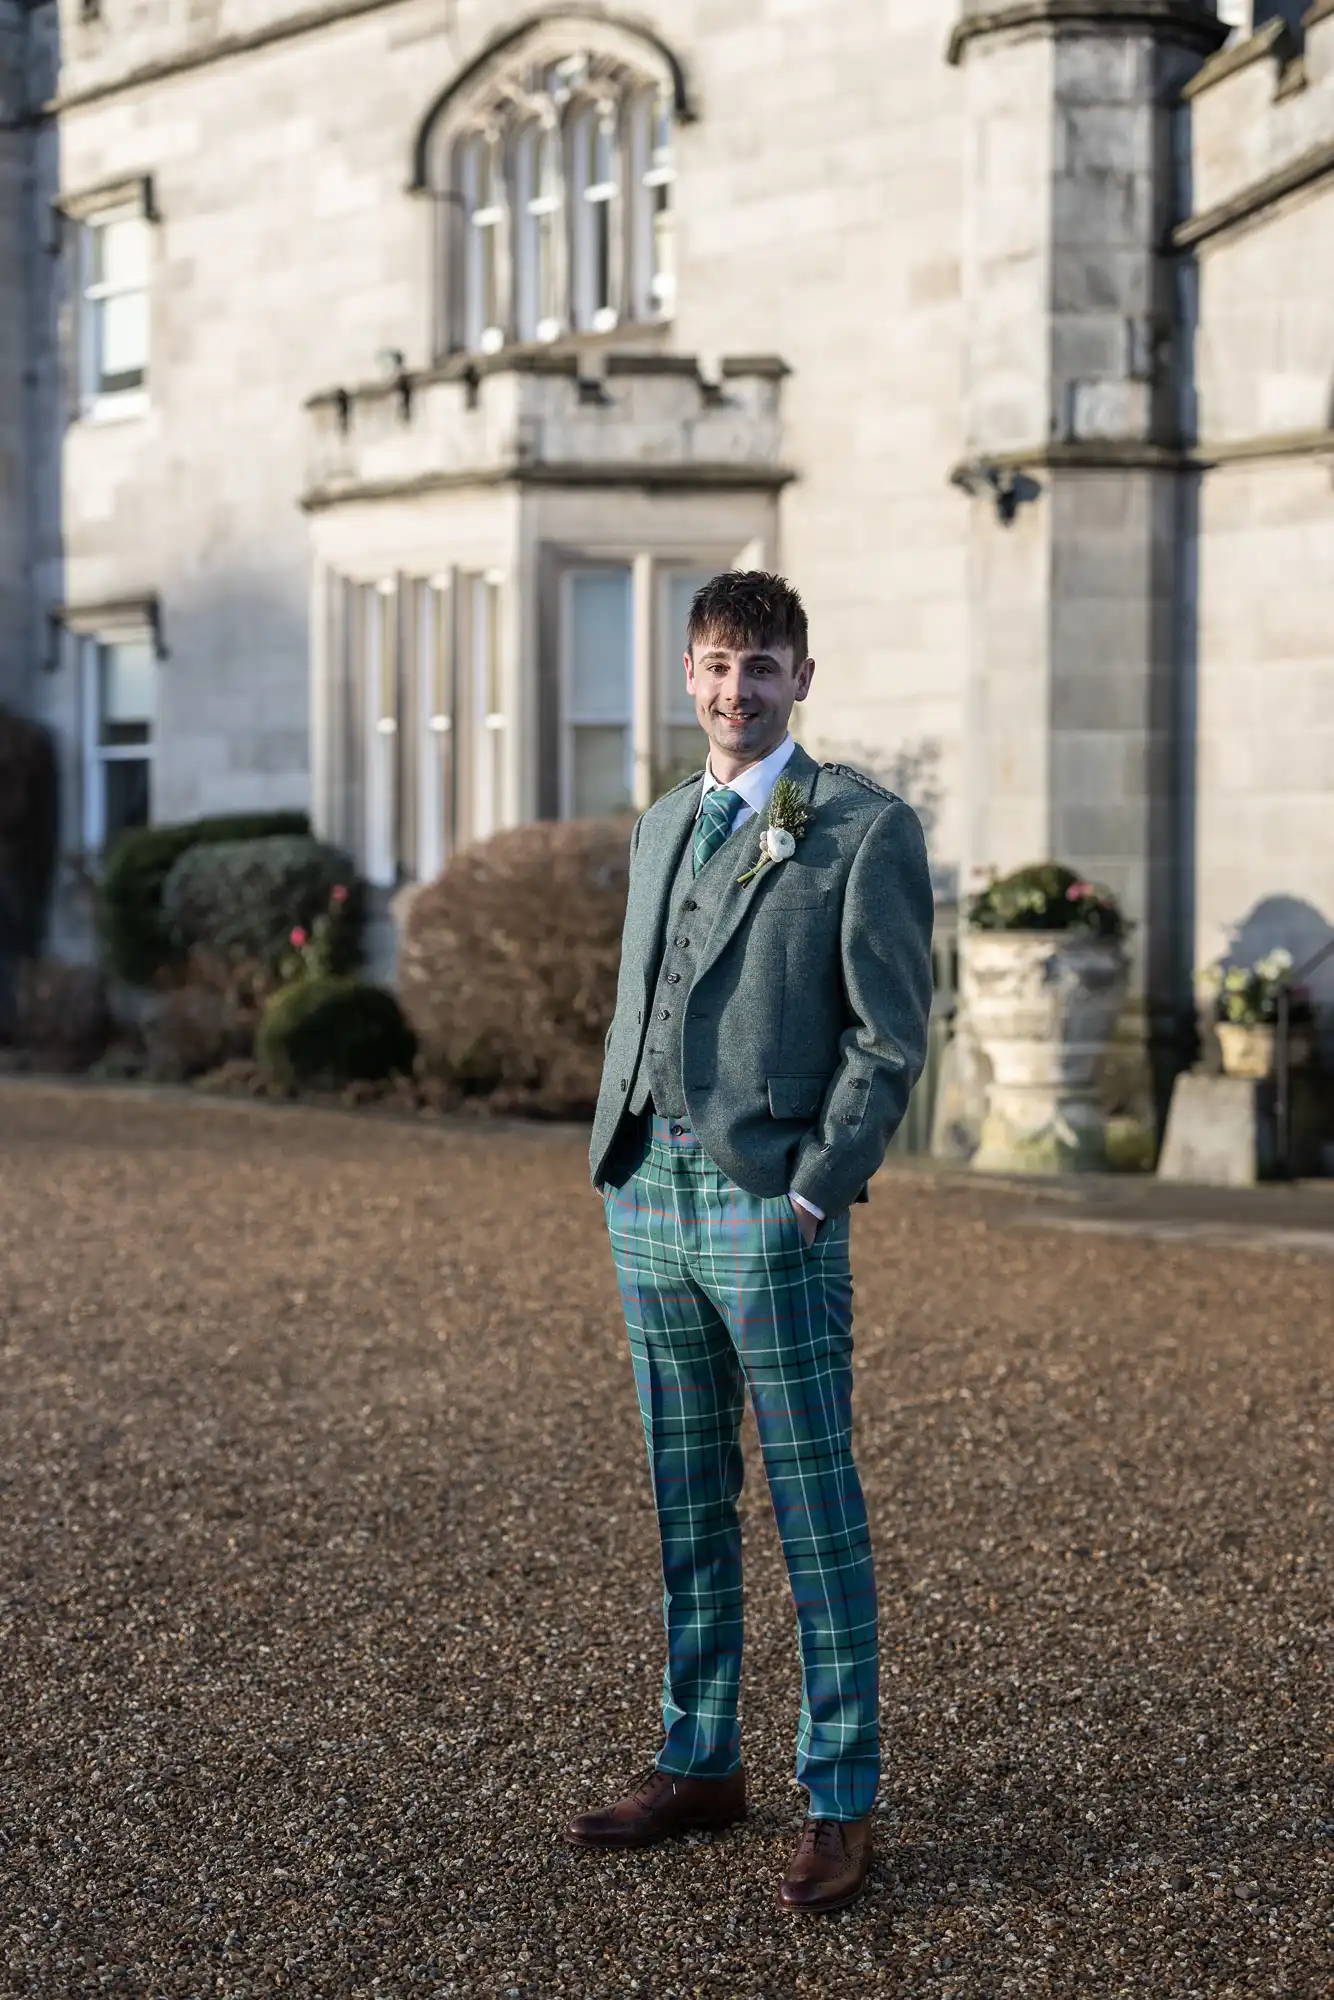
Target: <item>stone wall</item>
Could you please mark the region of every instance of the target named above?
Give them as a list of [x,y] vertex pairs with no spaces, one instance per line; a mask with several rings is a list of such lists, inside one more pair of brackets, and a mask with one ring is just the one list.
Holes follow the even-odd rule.
[[[1300,63],[1294,39],[1272,28],[1233,49],[1201,75],[1188,100],[1194,136],[1195,213],[1187,229],[1198,270],[1199,320],[1196,365],[1200,454],[1205,464],[1199,520],[1199,573],[1196,956],[1202,964],[1228,948],[1248,959],[1281,942],[1301,957],[1334,937],[1334,626],[1330,611],[1334,558],[1334,310],[1334,173],[1320,170],[1321,149],[1334,153],[1334,10],[1310,13]],[[1325,966],[1319,989],[1334,1006],[1334,966]]]
[[[319,31],[284,37],[285,9],[231,1],[200,13],[152,5],[103,25],[65,24],[61,178],[69,192],[127,173],[151,173],[157,212],[151,413],[132,425],[73,424],[64,451],[63,557],[50,545],[41,581],[49,599],[74,603],[157,591],[170,658],[164,671],[160,813],[301,802],[307,794],[308,535],[300,512],[302,403],[313,391],[373,374],[378,350],[399,349],[412,367],[429,361],[431,277],[426,206],[405,195],[414,130],[434,98],[496,35],[534,11],[498,0],[406,1],[358,12],[333,6]],[[958,380],[961,91],[943,56],[951,19],[949,0],[885,9],[839,0],[793,8],[779,0],[661,0],[634,11],[682,56],[697,117],[679,136],[679,347],[704,356],[777,351],[790,363],[786,451],[799,476],[785,501],[780,557],[809,597],[821,672],[810,716],[811,739],[835,753],[924,759],[946,799],[937,838],[947,862],[959,853],[965,511],[947,476],[961,446]],[[67,680],[47,691],[68,728],[74,691]],[[250,36],[227,60],[205,60],[220,38]]]

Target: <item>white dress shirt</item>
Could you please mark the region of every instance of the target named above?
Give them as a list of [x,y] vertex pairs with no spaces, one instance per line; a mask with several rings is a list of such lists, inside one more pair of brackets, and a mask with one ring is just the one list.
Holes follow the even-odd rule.
[[[748,768],[724,787],[712,773],[711,764],[706,765],[697,814],[702,811],[705,797],[714,789],[730,789],[744,801],[733,816],[731,832],[735,833],[745,823],[765,810],[774,786],[793,754],[796,746],[789,733],[776,749],[760,762]],[[792,1193],[788,1198],[822,1222],[825,1218],[825,1212],[798,1194]]]
[[713,776],[710,764],[706,766],[697,813],[702,812],[704,798],[714,789],[730,789],[744,801],[733,816],[731,832],[735,832],[751,818],[763,812],[767,806],[773,787],[794,753],[796,744],[789,733],[776,749],[759,763],[745,770],[725,787]]

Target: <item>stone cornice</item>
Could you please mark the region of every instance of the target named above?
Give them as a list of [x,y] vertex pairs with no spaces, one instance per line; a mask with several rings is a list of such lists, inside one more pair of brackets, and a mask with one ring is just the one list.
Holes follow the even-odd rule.
[[1284,18],[1275,17],[1256,33],[1234,45],[1221,49],[1181,88],[1181,97],[1188,101],[1229,77],[1265,59],[1281,61],[1294,53],[1290,31]]
[[366,481],[313,488],[301,497],[300,506],[306,512],[324,511],[340,505],[414,499],[433,494],[494,487],[640,490],[651,494],[665,492],[778,492],[798,476],[790,468],[702,462],[682,465],[601,465],[594,463],[528,465],[516,462],[496,467],[426,474],[401,480]]
[[51,116],[181,74],[239,56],[389,7],[407,4],[407,0],[328,0],[328,4],[312,7],[269,22],[249,32],[226,35],[57,95],[42,107],[43,115]]
[[1247,438],[1186,445],[1171,445],[1132,441],[1086,441],[1040,444],[1029,448],[973,455],[952,468],[949,482],[969,492],[987,483],[987,475],[1040,471],[1105,471],[1205,472],[1230,466],[1334,456],[1334,428],[1321,427],[1308,430],[1257,435]]
[[987,453],[976,453],[952,467],[949,482],[968,491],[991,473],[1001,474],[1036,471],[1179,471],[1190,462],[1190,453],[1180,446],[1134,440],[1083,440],[1037,444],[1030,447]]
[[946,57],[951,64],[959,64],[973,41],[1021,29],[1037,27],[1091,33],[1149,31],[1164,39],[1211,53],[1222,45],[1229,31],[1205,0],[1012,0],[1003,4],[967,13],[954,25]]
[[1197,447],[1194,456],[1206,469],[1236,465],[1334,456],[1334,428],[1323,427],[1304,431],[1263,435]]
[[1334,142],[1326,141],[1303,152],[1283,167],[1244,188],[1236,194],[1180,223],[1172,232],[1171,243],[1176,250],[1188,250],[1242,226],[1286,198],[1334,175]]

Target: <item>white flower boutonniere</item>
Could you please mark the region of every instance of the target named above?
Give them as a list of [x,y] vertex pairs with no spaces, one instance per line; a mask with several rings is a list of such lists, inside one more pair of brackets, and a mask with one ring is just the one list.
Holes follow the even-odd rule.
[[800,786],[791,778],[779,777],[772,790],[762,840],[761,856],[755,867],[737,880],[740,886],[748,884],[770,863],[779,863],[793,858],[798,841],[805,837],[812,818]]

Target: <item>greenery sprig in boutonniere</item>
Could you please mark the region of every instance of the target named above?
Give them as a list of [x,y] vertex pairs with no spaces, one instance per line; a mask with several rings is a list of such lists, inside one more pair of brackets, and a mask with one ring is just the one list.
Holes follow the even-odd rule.
[[737,880],[740,886],[748,885],[769,863],[780,863],[793,857],[798,841],[806,836],[812,817],[799,784],[791,778],[781,776],[775,783],[770,798],[761,848],[761,856],[755,867]]

